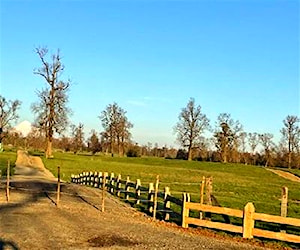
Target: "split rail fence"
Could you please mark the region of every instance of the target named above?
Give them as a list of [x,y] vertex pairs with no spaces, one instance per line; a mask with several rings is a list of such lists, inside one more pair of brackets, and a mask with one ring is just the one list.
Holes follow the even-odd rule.
[[[133,202],[138,205],[146,202],[149,213],[156,219],[156,212],[161,212],[163,220],[170,221],[170,214],[176,214],[181,217],[182,227],[187,228],[191,225],[193,225],[227,231],[242,234],[244,238],[252,239],[254,236],[291,242],[296,243],[300,243],[300,235],[291,234],[284,231],[276,232],[255,228],[255,221],[288,225],[300,229],[300,219],[286,217],[287,201],[287,188],[283,188],[281,208],[281,216],[272,215],[261,213],[256,213],[253,203],[247,203],[243,210],[229,208],[211,205],[212,179],[203,177],[201,188],[200,203],[191,202],[189,193],[182,193],[182,200],[171,195],[170,188],[166,186],[162,192],[158,190],[159,180],[158,176],[155,183],[149,183],[148,187],[142,186],[139,178],[133,183],[127,175],[126,180],[122,180],[120,175],[116,176],[112,172],[109,176],[107,172],[84,172],[78,175],[71,175],[71,182],[78,184],[91,186],[96,188],[100,188],[104,191],[106,190],[122,199]],[[227,221],[227,223],[212,221],[208,218],[204,218],[203,213],[219,214],[227,216],[241,218],[242,220],[242,225],[234,225]],[[204,204],[203,197],[205,183],[209,196],[207,202],[210,205]],[[171,202],[180,207],[181,213],[171,210]],[[189,216],[191,210],[200,212],[198,218]],[[158,206],[158,198],[162,198],[163,202],[162,206]],[[104,201],[103,199],[102,209],[104,212]],[[103,193],[102,198],[105,197]],[[147,198],[142,198],[146,196]]]
[[[126,177],[126,179],[122,179],[120,175],[115,176],[114,173],[109,174],[106,172],[84,172],[78,175],[71,175],[71,182],[82,185],[85,185],[97,188],[101,188],[103,191],[106,190],[110,193],[117,196],[121,199],[134,204],[139,205],[146,204],[146,211],[150,214],[155,218],[157,217],[157,213],[160,213],[162,219],[169,222],[172,213],[173,218],[177,218],[181,219],[181,211],[183,203],[182,199],[171,196],[170,187],[165,187],[163,191],[159,191],[159,180],[158,175],[155,183],[149,183],[148,187],[142,186],[140,178],[135,181],[131,181],[129,176]],[[175,211],[171,209],[171,203],[179,209]],[[102,200],[102,210],[104,210],[104,200]]]
[[[254,236],[285,241],[296,243],[300,243],[300,235],[289,234],[285,232],[277,232],[255,228],[255,221],[259,221],[293,226],[300,229],[300,219],[272,215],[261,213],[256,213],[254,205],[251,202],[247,203],[243,210],[234,209],[230,208],[213,206],[190,202],[190,195],[184,192],[183,197],[182,222],[182,227],[188,228],[189,224],[197,225],[202,227],[211,228],[233,232],[242,234],[244,239],[245,238],[251,239]],[[199,211],[225,215],[235,217],[242,218],[243,222],[242,226],[233,225],[231,224],[212,221],[196,218],[190,217],[190,210],[195,210]]]

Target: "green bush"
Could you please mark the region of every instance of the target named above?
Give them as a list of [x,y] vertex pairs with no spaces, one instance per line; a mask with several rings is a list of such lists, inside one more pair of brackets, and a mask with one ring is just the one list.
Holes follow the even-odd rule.
[[140,157],[139,150],[138,148],[132,148],[128,149],[127,154],[126,152],[127,157]]

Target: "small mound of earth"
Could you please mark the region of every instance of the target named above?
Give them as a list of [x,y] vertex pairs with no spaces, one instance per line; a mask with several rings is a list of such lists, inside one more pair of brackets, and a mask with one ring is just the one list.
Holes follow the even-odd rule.
[[122,237],[115,235],[111,235],[107,234],[109,235],[104,235],[90,239],[88,241],[92,247],[103,247],[118,246],[125,247],[134,246],[140,244],[137,242],[135,242],[130,239],[123,237]]
[[15,164],[18,165],[27,167],[36,168],[41,170],[45,169],[44,165],[40,157],[34,156],[30,156],[27,151],[19,150],[17,152],[17,159]]
[[45,178],[51,180],[55,180],[55,178],[51,172],[45,168],[41,158],[36,156],[30,156],[27,151],[19,150],[17,152],[17,159],[15,163],[15,173],[14,178],[17,177],[26,177]]

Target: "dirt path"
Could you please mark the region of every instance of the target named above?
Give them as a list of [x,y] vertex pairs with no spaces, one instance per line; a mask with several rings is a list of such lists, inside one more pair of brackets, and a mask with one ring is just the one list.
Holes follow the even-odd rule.
[[291,173],[280,170],[270,169],[268,168],[266,169],[282,177],[292,181],[299,182],[300,184],[300,178],[295,175]]
[[144,214],[139,212],[108,194],[106,200],[106,211],[101,213],[101,190],[66,183],[62,185],[61,207],[55,207],[56,195],[56,185],[54,177],[45,178],[44,174],[34,171],[28,166],[24,167],[18,166],[19,170],[17,176],[12,179],[11,201],[6,204],[3,182],[0,191],[0,249],[119,249],[260,249],[250,244],[230,240],[220,236],[214,238],[202,235],[203,231],[192,229],[183,229],[172,224],[154,221]]

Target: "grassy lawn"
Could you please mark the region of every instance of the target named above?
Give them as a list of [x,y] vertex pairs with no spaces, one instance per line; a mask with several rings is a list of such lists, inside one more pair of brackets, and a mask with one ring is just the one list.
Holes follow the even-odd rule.
[[46,167],[56,175],[57,166],[61,167],[62,178],[67,181],[70,181],[70,174],[78,174],[84,171],[105,171],[110,173],[121,174],[124,180],[128,174],[133,182],[138,178],[141,180],[143,186],[147,186],[149,182],[155,182],[156,175],[160,175],[160,190],[165,186],[169,186],[174,196],[181,197],[181,192],[190,192],[192,201],[199,201],[200,191],[200,183],[203,176],[213,176],[213,193],[221,205],[226,207],[242,209],[247,202],[253,202],[257,212],[270,213],[268,214],[280,215],[280,206],[281,188],[286,185],[289,189],[289,199],[288,216],[298,218],[300,218],[300,205],[290,201],[300,199],[300,194],[299,183],[292,182],[278,176],[266,170],[262,167],[237,164],[230,164],[199,162],[190,162],[178,160],[168,160],[160,158],[125,158],[83,155],[76,155],[68,153],[56,153],[54,159],[43,159]]
[[8,160],[10,161],[11,173],[12,175],[14,170],[13,168],[16,160],[16,152],[10,151],[5,151],[0,153],[0,169],[2,176],[6,175],[7,170]]

